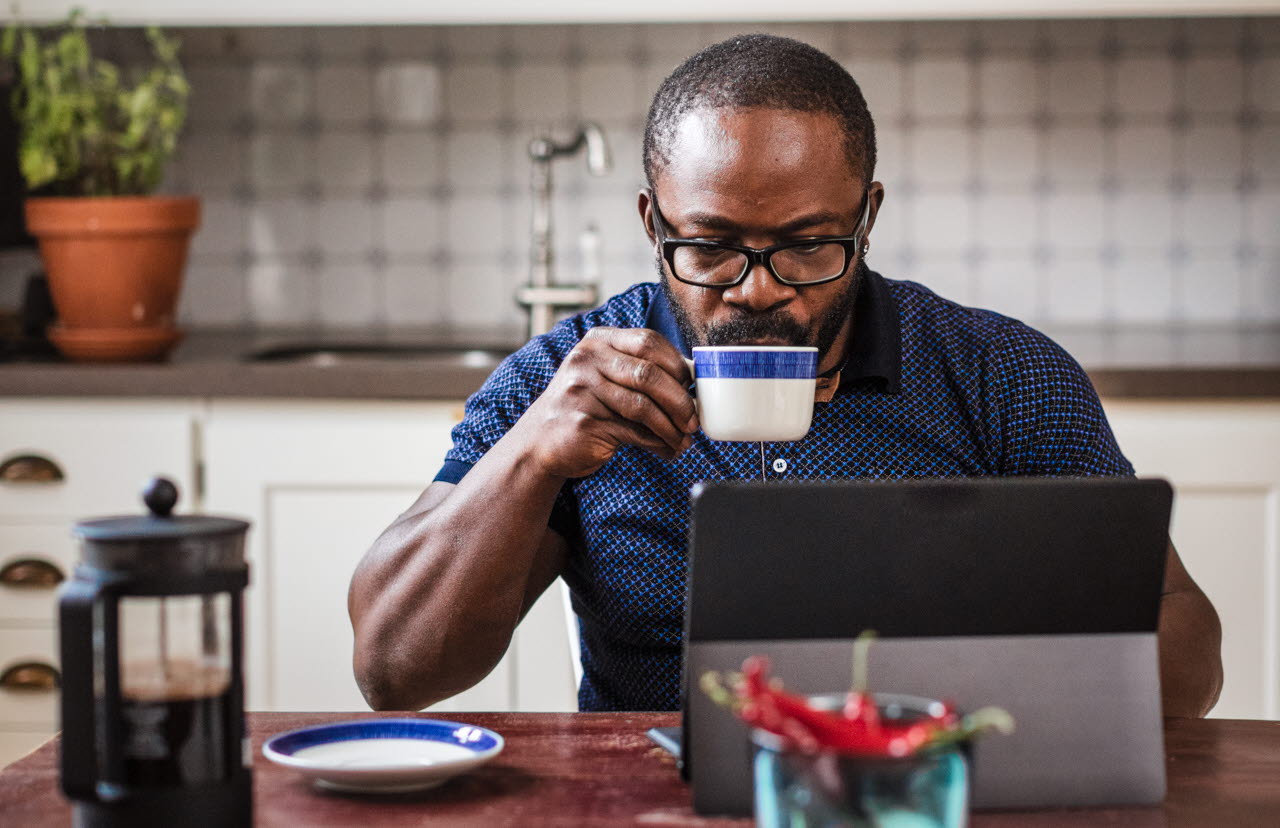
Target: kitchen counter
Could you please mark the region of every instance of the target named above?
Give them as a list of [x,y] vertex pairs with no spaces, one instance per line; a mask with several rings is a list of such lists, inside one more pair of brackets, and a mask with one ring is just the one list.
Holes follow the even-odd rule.
[[[76,364],[54,358],[0,361],[0,396],[231,397],[457,400],[475,391],[498,363],[500,356],[518,347],[523,338],[511,329],[467,330],[436,328],[363,333],[350,332],[210,330],[190,332],[167,363],[114,365]],[[1280,398],[1280,329],[1146,329],[1050,328],[1045,330],[1081,362],[1102,396],[1112,398]],[[422,351],[390,357],[323,351],[325,344],[339,349],[356,345],[414,346]],[[279,349],[297,345],[317,345],[316,353],[295,355]],[[276,359],[254,360],[251,355],[274,352]]]

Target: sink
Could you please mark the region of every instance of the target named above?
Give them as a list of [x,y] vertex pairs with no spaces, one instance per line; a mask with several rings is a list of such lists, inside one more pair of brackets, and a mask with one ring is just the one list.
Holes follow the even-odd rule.
[[493,368],[512,352],[513,348],[500,346],[387,343],[313,343],[304,342],[276,345],[253,351],[245,357],[245,361],[256,363],[283,363],[319,366],[338,366],[395,363],[411,363],[441,367],[472,368]]

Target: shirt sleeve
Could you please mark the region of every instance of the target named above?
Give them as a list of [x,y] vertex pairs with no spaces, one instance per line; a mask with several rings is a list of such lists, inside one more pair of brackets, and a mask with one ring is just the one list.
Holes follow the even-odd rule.
[[1000,416],[1002,440],[1001,474],[1035,476],[1132,476],[1135,470],[1119,448],[1093,385],[1079,364],[1068,353],[1046,336],[1011,319],[993,354],[993,378]]

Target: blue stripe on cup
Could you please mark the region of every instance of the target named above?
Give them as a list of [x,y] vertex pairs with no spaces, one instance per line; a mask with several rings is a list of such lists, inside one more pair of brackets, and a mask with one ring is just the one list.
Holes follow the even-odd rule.
[[706,351],[695,348],[693,355],[697,379],[723,378],[727,379],[748,378],[796,379],[816,379],[817,351]]

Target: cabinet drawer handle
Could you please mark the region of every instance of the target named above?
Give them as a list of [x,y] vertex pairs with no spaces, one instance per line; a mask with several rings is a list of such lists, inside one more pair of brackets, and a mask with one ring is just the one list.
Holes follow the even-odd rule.
[[54,587],[65,579],[63,572],[51,562],[35,558],[24,558],[10,562],[0,570],[0,584],[10,587],[37,589],[46,589]]
[[54,483],[64,480],[65,476],[58,464],[46,457],[34,454],[25,454],[11,457],[0,464],[0,480],[9,483],[25,484]]
[[9,667],[0,676],[0,689],[28,692],[45,692],[55,690],[60,686],[60,675],[57,669],[48,664],[40,662],[22,662]]

